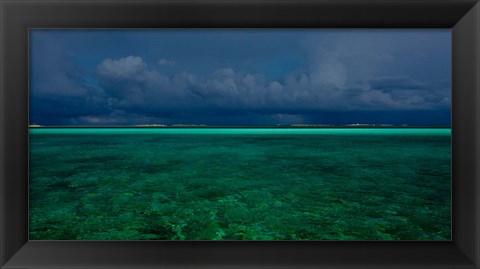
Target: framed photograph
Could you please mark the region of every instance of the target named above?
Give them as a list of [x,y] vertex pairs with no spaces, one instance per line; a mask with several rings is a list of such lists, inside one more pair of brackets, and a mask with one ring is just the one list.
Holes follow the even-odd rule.
[[92,1],[0,0],[1,79],[0,160],[0,268],[97,268],[101,267],[170,268],[203,267],[248,268],[480,268],[480,4],[476,1],[276,1],[161,1]]

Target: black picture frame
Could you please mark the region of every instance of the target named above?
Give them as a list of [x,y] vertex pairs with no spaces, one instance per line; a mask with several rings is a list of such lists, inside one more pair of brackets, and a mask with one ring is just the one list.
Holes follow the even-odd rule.
[[[0,0],[0,150],[0,268],[214,268],[476,268],[480,268],[480,32],[480,3],[475,0],[298,0],[138,0],[97,1],[93,0]],[[28,28],[123,28],[156,28],[171,27],[208,28],[212,27],[309,28],[452,28],[452,183],[453,212],[452,223],[452,241],[407,241],[252,241],[28,241],[28,91]]]

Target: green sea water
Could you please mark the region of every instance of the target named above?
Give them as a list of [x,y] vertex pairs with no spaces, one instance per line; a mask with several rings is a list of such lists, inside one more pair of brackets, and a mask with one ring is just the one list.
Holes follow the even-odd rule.
[[29,235],[31,240],[313,240],[451,240],[451,154],[450,129],[377,128],[163,128],[30,128]]

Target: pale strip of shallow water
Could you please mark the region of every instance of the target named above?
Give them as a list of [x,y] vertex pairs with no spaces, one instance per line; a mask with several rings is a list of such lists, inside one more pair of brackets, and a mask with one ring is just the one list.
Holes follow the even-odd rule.
[[188,135],[186,134],[199,135],[205,134],[212,135],[216,134],[223,135],[431,135],[451,135],[451,128],[29,128],[30,134],[59,134],[86,135],[90,134],[95,135],[105,134],[106,135],[129,134],[165,134]]

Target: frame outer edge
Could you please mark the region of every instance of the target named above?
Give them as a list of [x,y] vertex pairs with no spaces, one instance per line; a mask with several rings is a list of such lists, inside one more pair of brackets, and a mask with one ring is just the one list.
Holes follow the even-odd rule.
[[[460,175],[461,180],[454,180],[452,192],[455,196],[453,207],[453,240],[455,245],[474,264],[476,268],[480,268],[480,1],[476,3],[453,28],[452,45],[452,74],[454,78],[452,86],[453,93],[452,100],[453,111],[452,128],[453,146],[460,150],[452,151],[452,160],[463,160],[454,164],[452,177],[456,178]],[[465,181],[466,177],[471,177],[471,182]],[[455,91],[456,87],[464,91]],[[468,118],[460,116],[470,115]],[[463,43],[458,43],[461,39]]]
[[[25,153],[22,144],[22,138],[17,135],[19,130],[25,125],[26,121],[17,119],[22,117],[22,103],[20,98],[24,89],[22,85],[28,78],[22,68],[23,61],[26,57],[23,46],[16,46],[12,41],[22,36],[20,29],[25,25],[24,18],[19,18],[16,4],[5,0],[0,0],[0,116],[0,239],[0,268],[4,267],[8,262],[28,241],[26,225],[22,221],[28,217],[28,201],[23,199],[28,192],[25,182],[17,180],[28,168],[19,172],[22,165],[18,157]],[[17,148],[21,153],[16,153]]]
[[[6,231],[5,225],[6,217],[5,212],[6,204],[5,193],[6,195],[5,184],[5,169],[6,162],[4,149],[5,149],[6,120],[5,97],[6,85],[5,80],[7,71],[4,69],[5,65],[5,46],[6,42],[4,37],[6,32],[5,21],[5,7],[6,3],[13,2],[8,0],[0,0],[0,150],[0,228],[0,268],[3,268],[8,259],[8,251],[5,239]],[[477,125],[474,129],[475,135],[475,160],[478,161],[480,154],[480,128],[478,124],[480,116],[480,77],[480,25],[480,5],[478,2],[475,7],[471,10],[475,18],[476,25],[471,25],[476,36],[475,46],[475,52],[476,58],[472,59],[472,64],[476,73],[475,79],[474,94],[476,104],[475,111],[476,115],[469,121],[476,121]],[[479,191],[480,183],[479,179],[480,173],[480,165],[475,165],[475,180],[474,187],[475,194],[474,207],[477,213],[474,217],[473,221],[476,226],[480,225],[480,216],[478,212],[480,209],[480,195]],[[480,267],[480,232],[479,228],[475,228],[474,233],[474,248],[472,253],[466,253],[472,260],[479,269]],[[31,1],[33,3],[40,1]],[[26,1],[18,1],[21,2],[28,2]]]
[[473,60],[474,76],[475,83],[474,87],[475,93],[475,102],[476,106],[474,119],[476,123],[475,134],[475,158],[476,164],[475,168],[474,188],[475,192],[474,207],[474,226],[475,227],[473,232],[474,242],[472,259],[476,267],[480,269],[480,2],[478,2],[472,9],[475,24],[472,26],[475,38],[475,51],[473,55],[477,57]]
[[4,235],[6,231],[5,230],[4,220],[5,218],[4,214],[5,210],[4,191],[5,193],[4,180],[5,180],[4,173],[4,118],[4,110],[3,112],[4,107],[3,102],[4,104],[4,82],[3,78],[4,74],[3,64],[4,60],[4,54],[3,50],[5,41],[4,34],[4,10],[3,6],[5,1],[0,0],[0,268],[6,263],[5,258],[6,253],[5,248],[6,248]]
[[474,214],[474,224],[475,230],[473,236],[475,237],[474,242],[474,253],[472,258],[476,267],[480,269],[480,198],[480,125],[480,52],[480,1],[472,9],[474,17],[475,25],[473,25],[474,29],[474,33],[476,38],[475,43],[475,57],[474,62],[475,82],[476,102],[475,100],[476,108],[475,106],[476,113],[474,118],[476,122],[475,137],[476,141],[475,150],[475,160],[477,163],[475,171],[474,187],[475,191],[474,207],[476,214]]
[[473,219],[474,225],[473,238],[474,236],[473,254],[470,258],[472,259],[476,267],[480,269],[480,123],[480,51],[480,2],[478,2],[472,9],[474,24],[472,26],[475,38],[475,47],[473,63],[474,75],[475,106],[475,114],[473,118],[476,122],[475,135],[475,163],[476,161],[474,180],[474,188],[475,192],[474,203],[474,210]]

